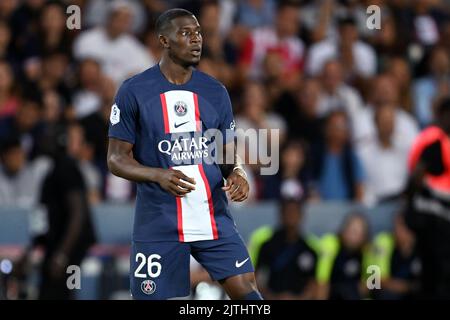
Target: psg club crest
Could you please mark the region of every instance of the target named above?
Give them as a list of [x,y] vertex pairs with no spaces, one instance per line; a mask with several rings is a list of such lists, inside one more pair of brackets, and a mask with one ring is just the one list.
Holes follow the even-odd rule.
[[149,295],[153,294],[156,290],[156,284],[154,281],[150,280],[143,280],[141,284],[141,289],[144,294]]
[[186,115],[187,111],[187,104],[182,101],[179,101],[175,103],[174,108],[176,115],[181,117],[182,116]]

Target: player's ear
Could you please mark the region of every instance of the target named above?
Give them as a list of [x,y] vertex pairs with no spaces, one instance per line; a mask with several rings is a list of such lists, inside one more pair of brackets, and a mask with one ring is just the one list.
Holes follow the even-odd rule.
[[169,43],[168,39],[165,35],[161,34],[159,36],[159,41],[163,48],[169,48]]

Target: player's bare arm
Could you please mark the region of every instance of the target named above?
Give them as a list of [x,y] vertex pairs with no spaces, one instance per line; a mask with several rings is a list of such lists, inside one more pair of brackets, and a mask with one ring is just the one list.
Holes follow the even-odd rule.
[[110,171],[115,175],[131,181],[140,182],[156,182],[165,190],[175,196],[179,197],[183,197],[190,192],[195,189],[195,183],[194,179],[188,177],[179,170],[147,167],[137,162],[133,157],[132,150],[133,146],[132,144],[118,139],[110,138],[109,141],[107,161]]
[[224,164],[221,165],[222,172],[226,175],[226,185],[222,188],[229,196],[232,201],[236,202],[240,202],[244,201],[248,198],[249,190],[249,185],[247,180],[247,176],[244,170],[243,170],[241,162],[238,156],[236,150],[236,146],[234,142],[229,143],[224,145],[225,160],[227,154],[234,154],[234,164],[230,165]]

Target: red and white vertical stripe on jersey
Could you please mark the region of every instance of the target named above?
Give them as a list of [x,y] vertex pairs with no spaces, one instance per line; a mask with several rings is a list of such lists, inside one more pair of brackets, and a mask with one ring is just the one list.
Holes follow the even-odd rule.
[[201,131],[200,113],[199,108],[198,99],[198,95],[194,93],[193,94],[194,99],[195,115],[196,131]]
[[204,184],[205,184],[205,188],[207,193],[208,203],[210,214],[211,226],[213,233],[214,240],[218,238],[218,234],[217,227],[214,216],[214,208],[212,199],[212,195],[208,181],[204,171],[203,165],[198,165],[199,170]]
[[213,240],[218,239],[218,234],[216,222],[214,216],[214,209],[211,190],[206,176],[202,164],[197,165],[175,166],[173,169],[179,170],[196,181],[195,189],[182,198],[176,197],[177,211],[177,220],[179,239],[180,242],[188,242],[204,240]]
[[[181,171],[196,181],[195,189],[182,198],[176,197],[177,213],[177,224],[179,237],[179,241],[184,242],[189,242],[203,240],[212,240],[218,238],[217,226],[215,221],[211,190],[202,165],[193,165],[177,166],[173,168]],[[184,90],[173,90],[160,94],[163,116],[165,133],[175,133],[201,131],[200,112],[197,94]]]
[[169,127],[169,123],[167,109],[167,105],[166,100],[164,92],[163,94],[160,94],[160,96],[162,107],[163,116],[164,126],[164,131],[165,133],[169,133],[170,131]]
[[[177,133],[186,132],[201,131],[200,113],[197,94],[190,91],[182,90],[173,90],[160,94],[161,103],[163,115],[165,133]],[[181,111],[186,107],[185,112],[181,113],[176,111],[176,106],[181,106]]]

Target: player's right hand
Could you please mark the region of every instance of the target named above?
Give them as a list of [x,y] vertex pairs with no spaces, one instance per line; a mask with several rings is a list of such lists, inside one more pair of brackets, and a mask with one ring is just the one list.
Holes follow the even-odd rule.
[[183,197],[190,192],[195,189],[195,184],[196,184],[195,180],[187,176],[182,172],[178,170],[174,169],[161,169],[159,172],[157,181],[162,188],[177,197]]

